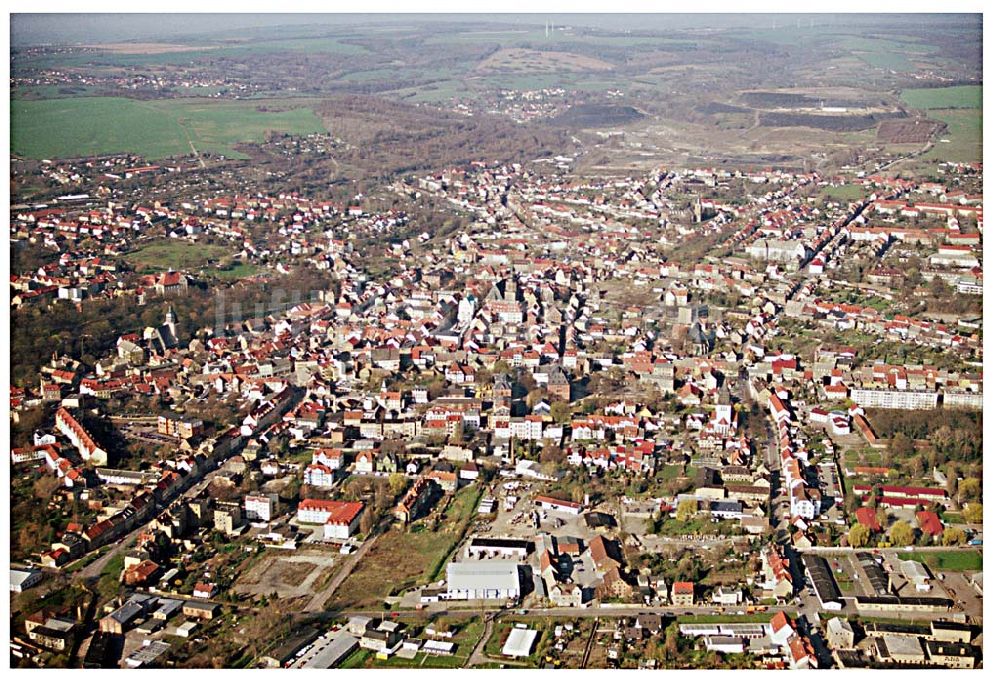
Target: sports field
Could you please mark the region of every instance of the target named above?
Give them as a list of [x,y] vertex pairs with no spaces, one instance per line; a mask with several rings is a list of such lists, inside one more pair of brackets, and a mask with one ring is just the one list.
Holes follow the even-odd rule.
[[11,100],[11,145],[13,154],[31,158],[59,158],[130,152],[154,159],[205,151],[240,157],[233,145],[243,142],[262,141],[268,131],[301,134],[324,132],[321,120],[304,102],[264,100],[246,101],[223,101],[200,99],[182,99],[142,101],[116,97],[87,97],[81,98],[28,101]]

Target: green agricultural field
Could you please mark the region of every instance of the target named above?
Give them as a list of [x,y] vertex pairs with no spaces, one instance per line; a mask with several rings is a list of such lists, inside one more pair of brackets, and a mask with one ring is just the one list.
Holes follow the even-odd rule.
[[974,550],[955,550],[951,551],[899,552],[898,555],[901,560],[910,560],[922,562],[933,570],[952,571],[981,571],[983,567],[983,557],[982,552]]
[[80,52],[69,54],[47,54],[20,56],[21,66],[37,68],[71,67],[104,68],[137,67],[165,65],[183,65],[209,59],[228,58],[238,59],[260,54],[288,51],[350,55],[360,54],[369,51],[365,47],[344,42],[332,37],[290,37],[221,44],[185,44],[189,49],[162,51],[156,49],[129,51],[123,51],[112,49]]
[[854,54],[870,65],[878,68],[882,68],[899,72],[906,72],[916,70],[911,61],[904,55],[897,52],[884,51],[874,52],[859,51]]
[[933,109],[982,109],[982,85],[971,85],[969,86],[961,86],[937,88],[908,89],[901,92],[901,99],[908,105],[917,108],[926,110]]
[[872,66],[903,72],[917,70],[912,60],[918,60],[932,55],[938,51],[937,47],[913,41],[866,38],[852,36],[838,36],[837,42],[839,47],[850,51],[855,56]]
[[570,31],[553,31],[547,37],[543,25],[525,29],[487,31],[470,31],[444,35],[436,35],[426,39],[425,44],[432,45],[467,44],[494,44],[504,47],[519,47],[525,45],[536,47],[558,45],[560,49],[570,49],[574,46],[642,47],[647,46],[658,48],[689,48],[698,44],[698,40],[635,35],[621,36],[583,34]]
[[921,157],[928,160],[960,162],[981,162],[983,158],[983,124],[982,111],[977,109],[963,109],[961,110],[935,110],[930,113],[933,118],[946,123],[947,129],[931,150]]
[[360,45],[344,42],[339,39],[328,37],[319,37],[313,38],[308,37],[304,38],[293,38],[270,41],[256,42],[247,49],[257,51],[262,48],[268,51],[277,51],[292,50],[311,53],[328,53],[348,55],[362,54],[369,52],[368,48]]
[[179,270],[197,271],[211,262],[224,259],[230,252],[222,246],[197,244],[186,241],[160,241],[146,246],[125,256],[126,260],[133,264],[140,272],[164,271],[168,269]]
[[734,32],[744,39],[792,46],[821,45],[845,54],[842,58],[854,57],[872,66],[899,71],[912,71],[916,68],[909,58],[917,59],[931,55],[939,51],[936,46],[919,43],[920,38],[908,36],[895,36],[891,39],[865,38],[826,25],[810,26],[803,24],[789,25],[788,20],[778,23],[774,29],[751,29]]
[[930,54],[936,52],[938,48],[932,45],[923,44],[912,40],[905,40],[906,36],[900,36],[900,40],[892,39],[864,38],[851,35],[840,39],[839,43],[841,47],[851,50],[857,50],[877,52],[891,51],[915,54]]
[[[241,158],[233,147],[240,142],[262,141],[268,131],[303,134],[323,132],[322,120],[304,102],[286,101],[222,101],[199,99],[140,101],[115,97],[88,97],[82,98],[29,101],[11,100],[11,126],[12,150],[14,154],[35,159],[83,156],[125,152],[136,153],[150,159],[208,151]],[[275,111],[257,109],[264,106],[288,109]]]
[[88,86],[44,85],[36,86],[20,87],[12,90],[11,95],[12,99],[45,99],[76,98],[90,96],[97,96],[98,88]]
[[768,42],[781,45],[799,46],[820,41],[829,41],[831,37],[828,27],[823,26],[811,29],[807,27],[799,27],[793,30],[784,24],[773,29],[761,28],[737,29],[732,32],[740,39],[755,42]]
[[920,157],[920,161],[933,163],[942,161],[961,162],[981,162],[983,150],[982,85],[902,90],[901,99],[910,106],[927,111],[930,118],[943,122],[948,126],[932,149]]

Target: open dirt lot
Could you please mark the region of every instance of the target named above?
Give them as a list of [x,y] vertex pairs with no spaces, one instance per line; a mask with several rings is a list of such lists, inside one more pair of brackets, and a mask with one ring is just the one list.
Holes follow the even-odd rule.
[[332,575],[340,560],[339,554],[322,551],[290,554],[279,552],[266,556],[236,582],[234,590],[239,593],[248,593],[257,596],[276,592],[280,598],[293,598],[312,595],[322,582]]

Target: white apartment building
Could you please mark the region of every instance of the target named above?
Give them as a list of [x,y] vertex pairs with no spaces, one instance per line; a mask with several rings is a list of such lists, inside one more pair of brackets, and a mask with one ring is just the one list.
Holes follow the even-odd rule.
[[939,396],[937,392],[929,391],[894,390],[872,389],[863,389],[853,388],[850,392],[850,399],[859,406],[865,407],[912,410],[924,410],[936,408]]
[[245,514],[248,520],[253,521],[270,521],[276,512],[278,504],[278,499],[276,494],[269,494],[267,495],[249,495],[245,496],[244,505]]

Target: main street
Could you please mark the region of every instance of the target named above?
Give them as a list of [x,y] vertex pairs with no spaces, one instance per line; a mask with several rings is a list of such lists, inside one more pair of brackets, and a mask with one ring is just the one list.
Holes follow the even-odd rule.
[[[377,618],[408,619],[426,620],[431,616],[466,617],[487,617],[491,619],[512,618],[604,618],[633,617],[643,613],[650,613],[675,616],[743,617],[747,615],[747,606],[717,606],[713,605],[689,606],[660,605],[656,606],[630,605],[611,605],[580,608],[572,607],[559,608],[545,607],[519,608],[452,607],[448,606],[430,607],[419,610],[388,611],[384,609],[351,609],[339,611],[324,611],[310,617],[319,620],[330,620],[358,615],[365,615]],[[795,605],[775,606],[757,607],[758,612],[749,615],[772,615],[780,611],[794,613]]]

